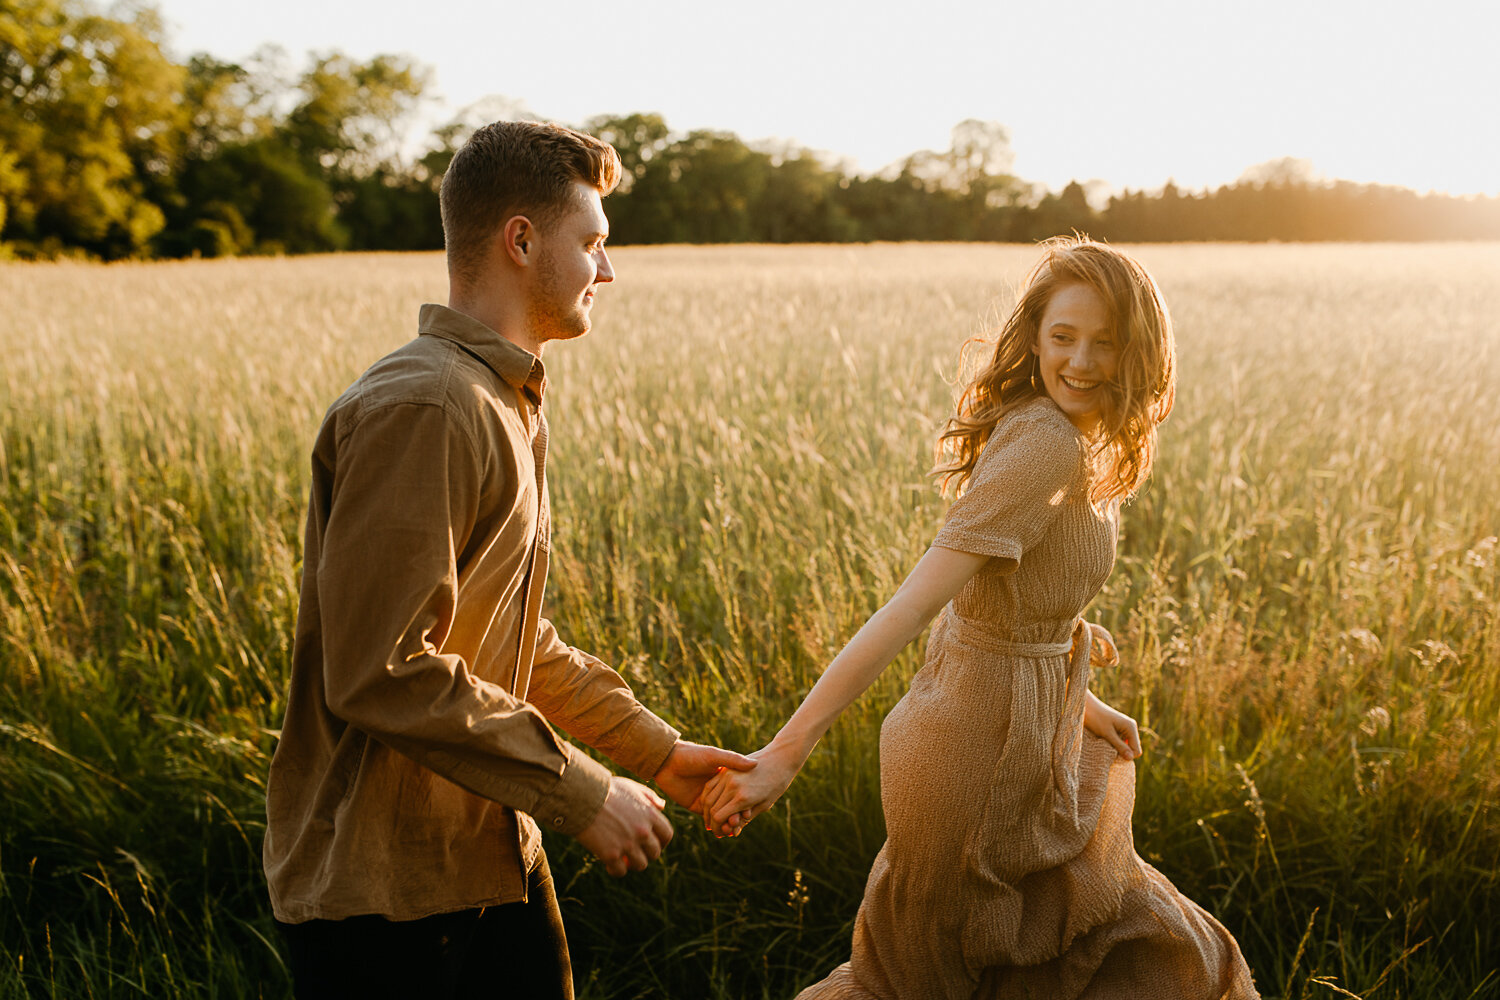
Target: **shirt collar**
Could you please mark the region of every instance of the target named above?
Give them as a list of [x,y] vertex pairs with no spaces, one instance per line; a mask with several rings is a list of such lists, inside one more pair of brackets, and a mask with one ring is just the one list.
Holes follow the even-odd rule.
[[526,394],[533,404],[540,405],[546,386],[545,368],[541,359],[511,342],[483,323],[466,314],[440,304],[428,303],[421,306],[419,316],[419,335],[435,336],[454,343],[480,359],[507,383]]

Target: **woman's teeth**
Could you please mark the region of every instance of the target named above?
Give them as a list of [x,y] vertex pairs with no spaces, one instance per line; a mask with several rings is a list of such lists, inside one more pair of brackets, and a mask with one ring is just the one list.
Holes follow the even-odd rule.
[[1082,381],[1059,375],[1060,379],[1069,387],[1079,391],[1087,391],[1092,389],[1099,385],[1100,381]]

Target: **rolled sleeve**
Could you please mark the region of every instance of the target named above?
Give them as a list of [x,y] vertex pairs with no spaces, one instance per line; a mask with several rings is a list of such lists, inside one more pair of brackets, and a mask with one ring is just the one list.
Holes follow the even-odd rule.
[[540,619],[528,698],[546,718],[571,736],[609,756],[614,762],[644,780],[652,780],[681,734],[639,702],[621,675],[597,658],[563,642],[548,619]]

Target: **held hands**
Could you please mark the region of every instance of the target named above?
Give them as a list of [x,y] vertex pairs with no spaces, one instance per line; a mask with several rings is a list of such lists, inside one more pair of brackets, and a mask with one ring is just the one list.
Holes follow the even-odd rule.
[[714,747],[679,740],[653,778],[654,783],[670,798],[680,806],[698,812],[696,803],[706,784],[718,773],[727,769],[736,772],[756,768],[755,760],[735,752]]
[[789,742],[774,741],[749,757],[756,762],[755,769],[747,771],[722,770],[708,783],[692,809],[703,817],[707,828],[719,836],[736,836],[747,823],[773,805],[787,789],[810,753],[795,747]]
[[[666,801],[643,784],[619,776],[613,777],[604,803],[595,819],[576,839],[603,862],[609,874],[618,877],[630,870],[643,870],[660,855],[673,836],[673,828],[664,813]],[[757,766],[751,758],[719,748],[678,741],[654,777],[656,784],[677,803],[686,807],[693,805],[708,780],[718,773],[734,773]]]

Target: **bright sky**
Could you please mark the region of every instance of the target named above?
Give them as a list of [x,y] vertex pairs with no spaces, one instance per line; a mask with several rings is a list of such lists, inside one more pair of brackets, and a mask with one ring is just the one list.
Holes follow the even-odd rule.
[[951,127],[967,117],[999,121],[1011,130],[1015,174],[1058,190],[1071,179],[1102,179],[1115,188],[1159,188],[1169,177],[1192,189],[1232,182],[1250,165],[1289,155],[1310,160],[1319,175],[1456,193],[1500,194],[1500,6],[1488,0],[1137,0],[863,0],[756,0],[752,3],[658,0],[427,0],[397,4],[388,0],[158,0],[176,56],[202,50],[232,61],[271,41],[285,47],[299,69],[308,50],[336,49],[362,59],[384,52],[404,53],[433,68],[437,96],[426,121],[436,125],[486,95],[502,95],[547,118],[577,125],[593,115],[655,111],[675,130],[725,128],[747,141],[779,138],[831,153],[868,173],[921,149],[947,149]]

